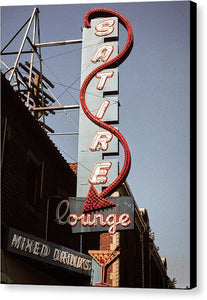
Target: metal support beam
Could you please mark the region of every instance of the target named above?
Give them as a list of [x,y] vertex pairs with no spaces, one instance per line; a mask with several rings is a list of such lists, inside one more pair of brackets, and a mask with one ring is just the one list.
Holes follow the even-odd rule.
[[78,39],[76,40],[70,40],[62,41],[52,42],[38,43],[33,46],[37,47],[45,47],[56,46],[60,46],[70,44],[82,43],[82,39]]
[[[3,56],[6,55],[14,55],[20,53],[18,52],[8,52],[0,54]],[[21,54],[28,54],[32,53],[32,50],[27,50],[29,51],[22,51]]]
[[[32,66],[32,70],[40,76],[42,76],[42,78],[49,86],[50,84],[50,87],[54,88],[54,86],[44,75],[43,76],[41,72],[37,70],[34,66]],[[30,63],[26,61],[25,64],[27,67],[30,67]]]
[[25,23],[18,31],[14,36],[7,44],[2,50],[1,53],[2,56],[3,54],[3,53],[8,47],[12,42],[24,28],[28,23],[30,21],[30,17]]
[[[23,65],[24,64],[19,63],[19,65],[23,70],[29,74],[29,72],[30,72],[28,68]],[[42,83],[45,89],[46,88],[47,90],[47,87],[44,83],[43,81]],[[34,76],[36,75],[32,74],[32,78],[36,77]],[[29,80],[29,79],[28,78],[28,80]]]
[[[32,80],[32,69],[34,57],[34,52],[32,52],[31,57],[30,66],[29,81],[29,89],[27,95],[27,107],[29,107],[30,93],[31,84]],[[37,18],[37,14],[35,14],[34,20],[33,35],[33,40],[31,43],[32,45],[32,42],[34,43],[33,44],[35,43],[36,29]],[[28,36],[25,38],[28,39]],[[28,41],[30,42],[30,40]]]
[[46,129],[52,133],[54,133],[54,130],[44,123],[45,122],[39,121],[39,124],[45,129]]
[[69,132],[67,133],[48,133],[48,135],[79,135],[79,132]]
[[13,69],[9,78],[9,81],[11,81],[11,79],[12,79],[18,63],[19,59],[25,43],[27,35],[28,35],[30,28],[32,24],[32,22],[36,13],[38,10],[39,9],[35,8],[28,24],[27,29],[24,36],[22,43],[20,47],[19,52],[16,59],[14,66],[14,69]]
[[76,109],[80,108],[80,105],[72,105],[70,106],[57,106],[43,107],[29,108],[30,111],[42,111],[57,110],[72,109]]
[[[42,106],[44,106],[45,100],[43,98],[43,85],[44,87],[43,78],[42,65],[41,52],[41,48],[39,48],[39,54],[40,60],[39,58],[40,74],[40,84],[42,96]],[[38,43],[40,43],[40,29],[39,14],[39,10],[38,12],[37,24],[38,26]],[[44,116],[43,114],[43,121],[45,117]]]

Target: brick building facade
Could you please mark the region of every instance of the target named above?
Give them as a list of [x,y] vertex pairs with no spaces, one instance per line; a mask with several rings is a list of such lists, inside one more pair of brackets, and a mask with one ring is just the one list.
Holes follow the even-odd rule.
[[[171,288],[170,278],[167,275],[167,265],[166,258],[161,258],[154,242],[150,235],[150,230],[148,214],[146,209],[139,209],[135,202],[135,222],[133,230],[126,230],[118,232],[111,236],[107,233],[100,234],[100,250],[112,250],[119,249],[120,254],[106,269],[106,277],[105,279],[108,284],[115,287],[128,287],[151,288]],[[127,183],[124,183],[121,187],[118,192],[120,196],[131,196],[131,192]]]
[[[3,282],[8,283],[52,284],[83,285],[90,285],[90,276],[81,276],[74,272],[70,272],[29,259],[9,253],[6,249],[6,245],[8,237],[8,228],[12,227],[18,230],[42,239],[48,240],[73,249],[79,251],[79,237],[72,235],[70,230],[67,230],[65,238],[61,235],[56,236],[49,234],[48,221],[48,207],[51,197],[61,196],[62,197],[75,196],[76,190],[76,175],[46,133],[21,101],[17,94],[10,85],[8,81],[2,76],[1,102],[2,122],[1,133],[2,139],[1,143],[2,147],[1,165],[2,169],[1,194],[1,225],[2,247],[1,253],[2,265],[1,273]],[[29,272],[31,268],[34,272]]]
[[[53,208],[52,203],[56,203],[61,199],[76,196],[76,186],[77,164],[68,164],[48,136],[22,102],[7,80],[2,76],[2,155],[1,159],[2,175],[2,191],[1,214],[2,246],[1,252],[2,264],[2,282],[9,283],[52,284],[75,285],[91,285],[91,277],[52,266],[10,253],[5,248],[8,228],[11,227],[24,232],[86,254],[91,250],[119,250],[121,254],[106,267],[105,282],[114,287],[169,288],[169,279],[167,275],[167,268],[166,259],[160,257],[156,247],[149,233],[149,219],[146,209],[139,209],[135,202],[134,220],[134,229],[119,231],[112,235],[96,232],[79,235],[73,234],[70,227],[56,226],[48,214],[49,209]],[[113,196],[132,196],[128,184],[124,183]]]

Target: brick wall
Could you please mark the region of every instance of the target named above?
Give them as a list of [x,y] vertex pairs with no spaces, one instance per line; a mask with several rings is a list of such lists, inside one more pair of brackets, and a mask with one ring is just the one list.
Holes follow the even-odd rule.
[[[50,139],[32,116],[13,90],[6,79],[2,75],[2,93],[1,97],[2,101],[2,147],[3,152],[2,163],[2,191],[1,216],[2,224],[45,238],[45,233],[46,217],[47,201],[50,196],[75,196],[76,184],[76,176]],[[41,172],[40,181],[41,187],[39,190],[40,194],[36,203],[33,206],[28,199],[29,194],[28,185],[28,165],[30,156],[40,163]]]
[[[114,287],[118,287],[119,285],[119,266],[120,260],[119,262],[119,257],[118,257],[113,261],[106,267],[105,282]],[[120,236],[119,232],[117,232],[113,235],[109,235],[109,233],[104,233],[100,234],[100,250],[116,250],[119,248],[120,242]]]

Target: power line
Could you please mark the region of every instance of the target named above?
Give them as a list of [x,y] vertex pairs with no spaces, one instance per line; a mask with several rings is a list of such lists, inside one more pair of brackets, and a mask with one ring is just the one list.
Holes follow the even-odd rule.
[[[70,86],[66,86],[68,87],[57,97],[58,99],[67,92],[69,88],[70,88],[81,78],[82,73],[86,70],[91,66],[92,62],[81,72],[81,75],[70,84]],[[63,55],[76,51],[82,50],[82,49],[94,46],[98,44],[101,44],[101,42],[97,43],[91,44],[90,45],[83,47],[81,47],[77,49],[71,50],[67,52],[50,57],[51,58],[53,58],[57,57],[61,55]],[[43,61],[43,62],[48,69],[59,82],[61,83],[59,79],[49,67],[45,62],[45,60],[47,60],[50,58],[45,58],[41,60]],[[69,93],[72,98],[74,99],[77,104],[78,104],[78,103],[73,96]]]
[[[53,84],[58,85],[59,85],[70,88],[79,92],[80,92],[80,88],[76,88],[68,85],[57,83],[59,82],[51,81]],[[84,93],[87,95],[91,95],[96,97],[99,98],[101,99],[99,100],[103,99],[103,97],[96,94],[89,92]],[[115,100],[111,99],[112,102],[117,102]],[[110,96],[109,97],[110,99]]]
[[[58,146],[58,147],[63,153],[69,157],[71,158],[69,159],[71,159],[75,162],[77,162],[77,160],[72,157],[72,156],[65,152],[62,148]],[[92,171],[93,170],[88,169],[86,166],[79,162],[78,163],[78,164],[85,168],[90,174]]]
[[[76,78],[75,81],[69,86],[65,90],[62,94],[55,98],[58,99],[59,99],[61,95],[65,93],[66,92],[68,92],[71,97],[73,98],[77,105],[78,104],[80,103],[78,102],[77,102],[75,98],[70,94],[68,90],[70,87],[72,85],[77,81],[79,80],[80,77],[79,76],[77,80]],[[62,84],[60,85],[64,86],[58,77],[50,68],[47,64],[43,61],[44,64],[54,77],[58,80],[59,84]]]
[[49,57],[43,59],[44,61],[47,60],[51,59],[64,55],[77,51],[79,51],[86,48],[94,46],[99,44],[103,44],[100,42],[98,43],[90,44],[90,45],[83,47],[82,47],[75,49],[65,52],[59,54]]
[[81,77],[82,73],[86,71],[92,64],[92,62],[90,62],[90,63],[81,73],[79,77],[70,84],[71,85],[67,87],[69,88],[66,88],[64,92],[63,92],[57,97],[60,98],[67,90],[68,92],[68,89],[74,85]]
[[[76,123],[75,125],[75,123],[72,118],[71,119],[68,115],[68,112],[65,110],[63,110],[66,116],[68,116],[70,121],[71,121],[77,130],[78,130],[78,127]],[[52,95],[60,106],[62,106],[62,104],[60,102],[53,93],[49,87],[48,88],[49,90]]]

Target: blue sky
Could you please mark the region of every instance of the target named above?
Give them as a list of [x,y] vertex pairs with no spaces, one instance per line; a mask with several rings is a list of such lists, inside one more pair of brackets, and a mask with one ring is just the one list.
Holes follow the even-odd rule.
[[[180,1],[179,2],[117,3],[78,5],[39,6],[40,12],[41,41],[46,42],[81,38],[81,30],[84,14],[90,9],[96,7],[106,7],[115,9],[127,17],[131,23],[134,34],[134,46],[129,57],[119,68],[119,82],[120,120],[119,129],[128,141],[132,157],[132,164],[130,173],[127,180],[138,205],[147,209],[149,214],[151,230],[155,232],[155,242],[159,249],[159,255],[167,257],[168,269],[168,276],[177,278],[177,287],[185,288],[189,283],[189,236],[189,205],[190,201],[189,186],[189,68],[189,1]],[[55,85],[54,93],[60,103],[64,105],[77,104],[79,100],[81,61],[81,44],[42,49],[43,65],[43,72]],[[32,13],[34,6],[3,7],[1,11],[2,25],[2,47],[6,44]],[[57,132],[73,132],[78,130],[78,111],[66,114],[62,112],[48,118],[46,124],[50,125]],[[77,161],[78,140],[77,136],[54,137],[54,140],[69,162]],[[125,30],[120,30],[120,49],[126,37]],[[3,60],[11,66],[14,61],[11,56]],[[18,50],[18,39],[15,46]],[[25,61],[24,56],[21,61]]]

